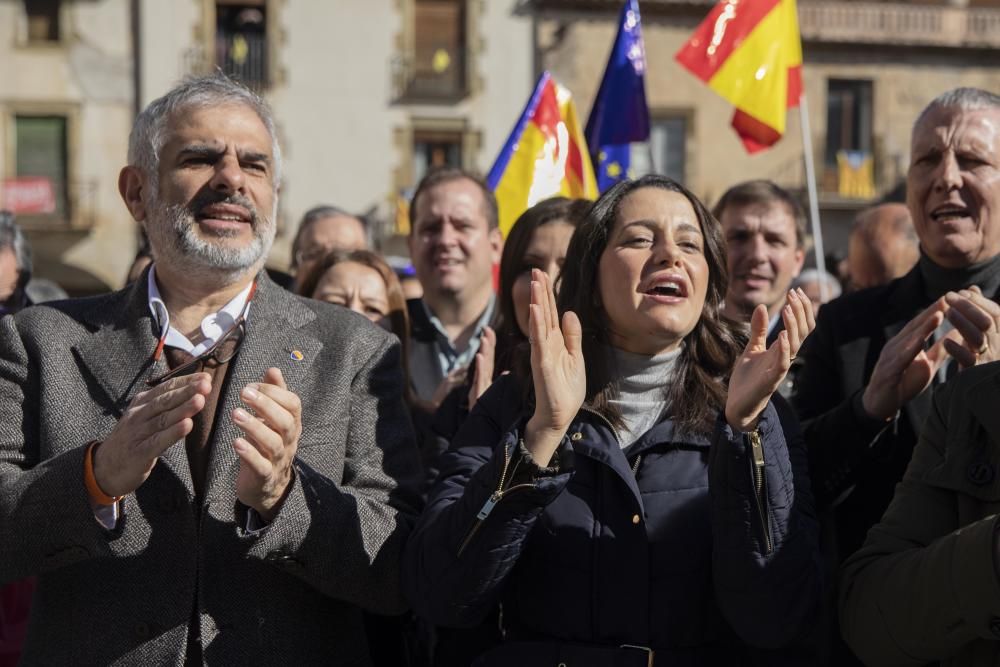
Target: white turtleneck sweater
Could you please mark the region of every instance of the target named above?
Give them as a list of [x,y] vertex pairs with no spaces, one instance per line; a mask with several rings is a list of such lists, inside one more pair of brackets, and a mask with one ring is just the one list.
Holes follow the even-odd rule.
[[615,429],[622,447],[626,447],[636,441],[663,418],[667,408],[666,393],[674,373],[674,367],[682,348],[653,356],[636,354],[610,347],[611,367],[618,380],[618,396],[609,402],[620,411],[625,426]]

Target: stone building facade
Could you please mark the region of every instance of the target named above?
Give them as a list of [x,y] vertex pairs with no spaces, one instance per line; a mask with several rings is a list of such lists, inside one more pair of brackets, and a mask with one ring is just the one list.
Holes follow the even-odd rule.
[[[137,230],[117,194],[117,174],[125,159],[128,132],[135,112],[186,75],[221,68],[259,90],[274,106],[286,161],[279,212],[279,235],[270,263],[277,268],[287,267],[291,234],[303,211],[327,202],[372,217],[374,235],[389,252],[402,253],[396,210],[427,167],[448,163],[487,172],[511,129],[539,73],[546,68],[575,95],[579,114],[586,119],[611,47],[620,0],[54,0],[0,1],[0,193],[0,200],[37,195],[36,180],[48,181],[44,202],[28,202],[35,212],[19,215],[36,250],[37,274],[58,281],[74,295],[120,287],[135,250]],[[906,2],[799,0],[805,83],[827,249],[843,248],[848,222],[858,209],[895,191],[905,175],[912,118],[934,95],[960,84],[1000,91],[1000,0],[913,0]],[[654,168],[683,180],[710,203],[736,181],[761,176],[802,192],[805,184],[798,113],[790,113],[786,137],[770,151],[748,157],[729,127],[732,108],[674,61],[674,54],[710,9],[714,0],[640,0],[647,59],[647,94],[655,124],[651,152]],[[847,182],[837,154],[861,161],[870,171]]]

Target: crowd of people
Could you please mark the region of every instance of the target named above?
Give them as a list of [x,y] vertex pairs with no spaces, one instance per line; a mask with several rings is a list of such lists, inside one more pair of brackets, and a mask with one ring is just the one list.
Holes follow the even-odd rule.
[[332,205],[306,212],[294,237],[291,274],[264,270],[274,236],[282,158],[270,110],[254,93],[218,74],[186,81],[149,105],[136,119],[119,183],[121,198],[147,238],[123,291],[30,305],[31,254],[11,215],[0,216],[0,579],[0,664],[253,664],[610,666],[1000,664],[1000,426],[993,403],[1000,393],[1000,272],[1000,96],[973,88],[954,89],[931,101],[914,123],[906,203],[875,205],[854,221],[843,276],[803,268],[810,244],[799,200],[774,183],[757,179],[732,186],[711,209],[682,184],[656,174],[617,183],[593,202],[556,197],[532,205],[503,237],[495,197],[478,176],[454,167],[428,172],[411,197],[408,247],[414,275],[402,275],[370,246],[366,220]]

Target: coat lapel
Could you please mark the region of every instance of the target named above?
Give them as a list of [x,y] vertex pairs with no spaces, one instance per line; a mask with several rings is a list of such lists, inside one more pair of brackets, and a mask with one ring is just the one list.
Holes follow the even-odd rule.
[[[97,327],[93,334],[72,347],[84,374],[92,377],[102,395],[93,394],[96,403],[115,419],[120,419],[125,410],[137,394],[147,389],[146,380],[168,370],[164,359],[154,362],[152,358],[157,342],[156,327],[149,309],[146,273],[125,290],[112,296],[110,302],[101,308],[88,309],[89,323]],[[194,492],[183,442],[179,442],[161,454],[160,460],[184,485],[190,494]]]
[[246,332],[238,353],[232,363],[219,403],[210,444],[210,456],[206,485],[206,498],[217,497],[224,485],[231,485],[236,476],[238,457],[232,447],[233,441],[243,433],[234,423],[231,416],[233,410],[243,405],[239,393],[246,384],[260,381],[267,369],[271,367],[279,368],[290,390],[300,394],[303,381],[323,346],[321,341],[302,331],[301,327],[316,318],[314,312],[271,281],[262,272],[258,277],[258,289],[248,312]]

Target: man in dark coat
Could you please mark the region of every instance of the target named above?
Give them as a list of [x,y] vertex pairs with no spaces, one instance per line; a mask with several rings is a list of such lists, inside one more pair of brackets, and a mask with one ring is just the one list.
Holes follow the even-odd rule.
[[[911,161],[907,179],[907,203],[920,241],[921,255],[917,265],[903,277],[881,286],[847,295],[823,306],[816,329],[801,349],[792,402],[803,422],[817,502],[827,511],[824,539],[831,570],[861,546],[868,530],[882,517],[908,464],[930,403],[929,387],[965,366],[992,361],[1000,356],[1000,337],[995,320],[1000,310],[991,300],[1000,290],[1000,97],[977,89],[962,88],[945,93],[930,103],[916,120],[912,136]],[[839,640],[833,654],[833,665],[858,664]]]
[[418,470],[413,438],[403,401],[398,340],[345,309],[293,296],[270,281],[262,267],[274,236],[281,161],[270,110],[258,96],[220,75],[188,80],[153,103],[137,119],[118,186],[129,211],[149,235],[155,263],[124,291],[92,298],[39,305],[0,322],[0,584],[34,574],[39,578],[23,658],[25,664],[370,664],[361,609],[391,614],[404,608],[398,582],[398,559],[420,501],[406,478]]

